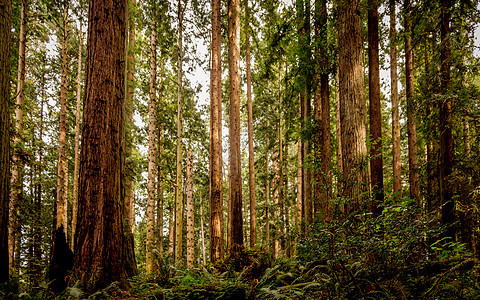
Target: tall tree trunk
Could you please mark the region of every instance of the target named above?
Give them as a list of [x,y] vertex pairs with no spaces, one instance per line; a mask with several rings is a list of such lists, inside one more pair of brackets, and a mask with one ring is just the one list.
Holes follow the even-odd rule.
[[[159,160],[158,168],[157,191],[157,207],[156,230],[156,246],[159,252],[160,258],[163,258],[164,253],[163,248],[163,228],[164,212],[163,214],[164,206],[164,158],[163,160],[164,152],[164,130],[163,123],[160,123],[158,130],[158,145],[159,153],[158,162]],[[162,103],[162,96],[159,97],[159,105],[163,104]]]
[[212,63],[210,75],[210,135],[210,155],[209,159],[210,177],[210,258],[212,262],[223,258],[224,254],[224,247],[223,206],[222,155],[222,125],[221,76],[221,0],[212,0],[212,30],[211,51]]
[[[279,214],[279,218],[278,222],[279,226],[279,229],[277,229],[277,251],[281,249],[282,251],[285,250],[285,216],[284,193],[284,186],[283,163],[284,165],[283,156],[283,134],[282,113],[280,109],[279,114],[279,130],[278,134],[279,138],[279,143],[278,171],[278,196]],[[280,92],[280,99],[279,103],[282,103],[282,92]]]
[[463,129],[464,147],[464,153],[466,157],[469,157],[471,153],[471,147],[470,128],[470,124],[468,119],[464,119],[463,122],[464,127]]
[[360,11],[360,0],[355,0],[348,2],[343,0],[338,8],[339,20],[338,24],[339,60],[339,85],[340,115],[342,147],[343,169],[344,182],[343,183],[344,193],[347,203],[345,211],[347,215],[360,209],[361,204],[368,198],[368,185],[370,178],[368,170],[366,140],[366,127],[365,129],[366,112],[363,88],[362,52],[361,27],[360,16],[357,11]]
[[149,123],[148,132],[149,149],[148,152],[148,184],[147,188],[148,192],[147,209],[146,215],[147,217],[147,229],[146,252],[146,270],[147,274],[151,274],[153,271],[154,259],[154,255],[153,251],[155,242],[155,189],[156,167],[155,163],[156,159],[156,144],[155,140],[156,130],[156,95],[157,93],[156,86],[156,23],[157,22],[153,21],[151,31],[151,43],[150,66],[150,96],[148,108]]
[[[268,152],[269,139],[267,135],[266,139],[265,162],[264,168],[265,176],[265,224],[266,222],[265,229],[265,244],[267,249],[270,249],[270,178],[268,164],[269,166],[269,150]],[[269,122],[267,119],[267,128],[269,128]]]
[[285,183],[284,188],[285,210],[284,214],[285,216],[285,222],[286,242],[285,240],[286,256],[291,258],[291,231],[290,226],[291,228],[290,208],[291,202],[289,192],[289,168],[288,170],[289,162],[289,136],[287,131],[285,139],[284,165]]
[[396,26],[396,7],[395,0],[390,0],[390,30],[389,34],[390,44],[390,69],[391,91],[392,115],[392,145],[393,167],[393,178],[394,176],[393,190],[396,197],[401,198],[402,185],[401,170],[401,164],[400,123],[399,112],[400,106],[398,92],[397,60],[397,48],[396,41],[397,37]]
[[0,284],[9,281],[9,262],[8,239],[9,201],[10,159],[10,115],[9,111],[10,93],[10,68],[11,50],[10,50],[12,7],[10,0],[1,0],[0,5],[2,12],[0,15]]
[[183,221],[183,204],[182,181],[182,112],[183,100],[182,102],[183,92],[182,79],[183,73],[182,68],[183,64],[182,59],[183,61],[183,21],[184,11],[186,4],[182,5],[182,1],[178,0],[178,62],[177,84],[178,88],[177,91],[177,132],[176,175],[175,198],[175,243],[174,247],[175,251],[175,262],[178,262],[182,257]]
[[129,0],[128,17],[129,17],[128,24],[129,30],[127,54],[127,62],[126,105],[125,103],[127,116],[126,123],[126,149],[125,154],[127,162],[125,168],[125,193],[124,216],[128,223],[127,224],[132,234],[135,226],[134,190],[132,168],[129,157],[131,157],[133,148],[133,134],[132,129],[134,121],[133,120],[134,81],[135,61],[135,22],[136,0]]
[[175,259],[174,258],[174,213],[174,209],[172,205],[169,205],[169,216],[170,214],[169,223],[169,233],[168,240],[169,238],[168,250],[168,254],[171,260]]
[[452,109],[453,103],[452,99],[449,95],[449,91],[451,86],[450,71],[451,66],[450,59],[451,54],[450,43],[450,20],[451,14],[450,10],[452,5],[451,0],[441,0],[441,45],[440,49],[441,69],[441,83],[442,93],[447,96],[440,106],[440,112],[439,116],[440,120],[440,190],[442,213],[442,223],[447,226],[447,230],[446,235],[455,241],[455,229],[453,226],[455,219],[455,206],[452,189],[454,188],[449,184],[449,177],[452,173],[453,169],[453,151],[452,120]]
[[16,246],[18,240],[17,235],[20,234],[18,227],[18,215],[17,206],[22,194],[23,186],[21,179],[22,162],[15,150],[15,147],[22,142],[23,133],[23,114],[24,96],[25,74],[26,52],[27,11],[28,7],[27,0],[22,0],[20,19],[19,48],[18,71],[18,76],[16,93],[15,112],[15,119],[14,123],[15,131],[13,138],[14,149],[12,154],[11,163],[11,178],[9,210],[9,223],[8,236],[9,258],[9,268],[11,272],[16,272],[13,270],[15,253],[18,250]]
[[63,21],[62,44],[61,57],[62,61],[61,70],[60,101],[60,115],[59,136],[58,149],[57,172],[57,194],[56,199],[57,203],[56,228],[57,229],[63,226],[65,237],[67,230],[67,221],[65,216],[67,201],[65,197],[66,182],[67,174],[65,173],[66,161],[66,125],[67,103],[67,88],[66,84],[67,68],[68,68],[67,61],[68,33],[68,25],[69,19],[67,10],[69,9],[65,5],[63,13]]
[[256,198],[255,175],[254,155],[253,134],[253,107],[252,103],[251,80],[251,65],[250,42],[250,30],[249,17],[250,13],[247,0],[246,3],[246,47],[246,66],[247,88],[247,100],[248,122],[248,134],[249,156],[249,186],[250,208],[250,247],[253,248],[256,244]]
[[193,153],[191,150],[187,152],[187,175],[186,181],[187,197],[186,201],[187,219],[187,254],[186,256],[187,268],[192,268],[194,264],[195,260],[194,229],[194,207],[193,184]]
[[82,74],[81,76],[82,68],[82,22],[80,18],[79,23],[80,23],[78,32],[79,36],[78,61],[77,62],[77,85],[76,112],[75,135],[75,143],[74,166],[73,198],[72,204],[71,239],[70,247],[73,252],[74,246],[74,238],[76,229],[78,210],[78,187],[79,165],[79,143],[80,139],[81,105],[81,90]]
[[[335,123],[335,127],[337,140],[336,157],[336,165],[338,172],[342,173],[343,171],[342,143],[341,135],[342,129],[341,131],[340,112],[340,108],[339,77],[339,73],[337,70],[335,77],[335,119],[336,117]],[[337,192],[339,195],[342,188],[342,183],[343,179],[339,178],[337,181]],[[338,54],[337,56],[337,62],[338,60]],[[338,70],[338,64],[337,67]]]
[[240,141],[240,75],[239,71],[240,51],[240,0],[228,0],[228,40],[229,74],[229,118],[229,198],[227,246],[229,251],[234,244],[243,245],[243,230],[242,207],[241,164]]
[[75,248],[74,272],[81,280],[85,290],[89,291],[104,287],[115,281],[120,281],[121,285],[127,286],[126,276],[130,261],[125,259],[127,250],[123,248],[125,244],[125,237],[122,224],[124,200],[121,196],[121,176],[123,168],[123,158],[122,139],[125,131],[124,109],[125,87],[125,76],[126,0],[107,1],[103,0],[90,0],[89,5],[89,22],[87,46],[88,52],[86,66],[84,105],[84,118],[82,134],[80,170],[78,219]]
[[411,43],[412,35],[412,28],[410,12],[411,7],[410,0],[404,0],[404,6],[405,14],[404,18],[405,38],[405,61],[406,83],[407,118],[407,127],[409,155],[409,173],[410,193],[410,197],[415,200],[418,205],[420,204],[419,181],[418,169],[417,146],[416,124],[415,123],[413,91],[414,88],[413,83],[413,51]]
[[371,184],[373,196],[370,209],[376,217],[382,212],[379,206],[383,204],[384,197],[382,144],[382,120],[381,111],[380,88],[379,53],[378,12],[378,4],[377,0],[369,0],[368,19],[368,46],[369,68],[369,76],[370,124],[371,146],[370,152],[371,158],[370,164],[371,176]]
[[318,69],[316,75],[316,88],[314,102],[314,115],[316,130],[314,150],[315,148],[315,160],[321,165],[315,167],[314,172],[315,185],[314,188],[314,203],[315,213],[321,213],[322,220],[330,220],[332,216],[332,207],[330,201],[332,178],[330,170],[331,156],[330,117],[329,88],[328,59],[326,54],[327,48],[327,8],[325,0],[315,0],[315,33],[317,41],[317,46],[316,50]]

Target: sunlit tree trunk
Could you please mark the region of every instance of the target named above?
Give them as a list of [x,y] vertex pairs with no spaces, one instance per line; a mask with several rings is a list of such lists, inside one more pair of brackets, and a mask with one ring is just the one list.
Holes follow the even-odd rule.
[[364,98],[364,88],[362,64],[362,45],[361,32],[360,8],[360,0],[348,1],[343,0],[338,7],[338,19],[339,65],[339,90],[341,134],[344,184],[344,193],[347,203],[345,211],[347,215],[359,209],[361,204],[368,198],[368,185],[370,178],[368,170],[366,140],[366,106]]
[[187,175],[186,181],[187,197],[186,201],[187,219],[187,252],[186,256],[187,268],[192,268],[195,262],[194,227],[194,207],[193,184],[193,153],[191,150],[187,152]]
[[78,50],[77,73],[77,83],[76,112],[75,135],[75,142],[74,165],[74,171],[72,211],[71,229],[72,235],[70,246],[73,252],[74,246],[74,238],[76,229],[78,209],[78,186],[79,164],[79,150],[81,114],[81,90],[82,74],[81,76],[82,68],[82,22],[83,21],[79,20],[80,25],[79,28],[79,46]]
[[243,245],[243,229],[242,206],[241,165],[240,140],[240,75],[239,71],[240,51],[240,0],[228,0],[228,46],[229,68],[229,96],[230,98],[229,113],[229,198],[227,247],[229,251],[234,244]]
[[413,83],[413,51],[411,43],[412,28],[410,12],[411,7],[410,4],[410,0],[405,0],[404,5],[405,14],[404,18],[405,38],[405,62],[406,84],[407,117],[407,129],[408,139],[409,173],[410,193],[410,197],[415,200],[418,205],[420,200],[418,167],[417,148],[417,138],[415,121],[413,91],[414,88]]
[[389,34],[390,44],[390,70],[391,92],[392,114],[392,145],[393,167],[393,176],[394,181],[393,186],[395,195],[400,198],[402,189],[401,166],[400,124],[399,112],[400,106],[398,92],[397,60],[397,48],[396,41],[397,37],[396,26],[396,7],[395,0],[390,0],[390,30]]
[[74,274],[80,278],[83,285],[83,290],[90,291],[105,287],[115,281],[119,281],[121,286],[127,286],[127,270],[132,268],[131,261],[126,259],[125,238],[122,222],[124,200],[121,195],[121,176],[123,168],[123,138],[125,131],[124,107],[125,91],[126,0],[105,1],[101,0],[90,0],[89,5],[89,22],[87,46],[88,52],[86,66],[84,105],[84,114],[81,149],[78,219],[75,246]]
[[209,159],[210,175],[210,258],[212,262],[223,258],[224,254],[223,199],[222,162],[222,112],[221,89],[221,0],[212,0],[212,39],[211,43],[212,63],[210,75],[210,135],[210,155]]
[[368,19],[368,46],[369,68],[369,97],[370,103],[369,107],[370,111],[370,125],[371,145],[370,151],[371,159],[370,164],[371,178],[371,182],[373,197],[369,208],[374,215],[378,216],[381,212],[379,206],[383,204],[384,196],[383,172],[382,139],[382,122],[380,92],[379,39],[378,24],[378,4],[377,0],[369,0]]
[[67,60],[68,34],[68,28],[67,28],[69,20],[67,10],[69,9],[65,5],[63,13],[62,49],[61,52],[62,65],[61,70],[60,99],[60,115],[59,136],[58,149],[57,172],[57,195],[56,199],[57,203],[56,229],[63,225],[64,235],[67,231],[67,221],[65,217],[65,213],[67,209],[67,200],[65,197],[66,182],[67,174],[65,173],[66,161],[66,150],[65,146],[66,142],[66,125],[67,103],[67,89],[66,85],[67,67],[68,69]]
[[182,181],[182,108],[183,86],[182,79],[183,73],[182,69],[183,63],[183,21],[184,11],[186,4],[182,5],[182,1],[178,0],[178,41],[177,82],[177,133],[176,166],[176,175],[175,198],[175,243],[174,247],[175,255],[175,262],[178,262],[182,258],[183,220],[183,204]]
[[205,234],[203,216],[203,206],[202,195],[203,194],[199,193],[200,201],[200,221],[201,231],[202,249],[201,247],[203,264],[205,267],[206,263],[206,255],[205,238]]
[[449,177],[452,173],[453,169],[453,158],[452,111],[453,101],[449,94],[451,83],[451,79],[450,70],[451,66],[450,31],[450,22],[451,14],[450,10],[452,5],[451,0],[441,0],[441,45],[440,49],[441,69],[441,86],[442,92],[446,97],[440,106],[440,172],[440,189],[442,213],[442,223],[447,226],[447,231],[446,235],[455,240],[455,229],[453,226],[455,219],[455,205],[453,195],[453,188],[449,183]]
[[170,214],[169,221],[169,233],[168,237],[169,241],[168,248],[168,253],[171,260],[173,260],[174,256],[174,209],[170,204],[169,206],[169,216]]
[[147,229],[146,252],[146,268],[147,274],[151,274],[153,272],[154,256],[153,250],[155,242],[155,193],[156,163],[155,165],[156,157],[156,144],[155,140],[156,130],[156,95],[157,93],[156,84],[156,23],[157,22],[153,21],[151,31],[150,75],[150,93],[148,108],[149,123],[148,130],[148,139],[149,143],[148,158],[148,181],[147,188],[148,192],[147,209],[146,215],[147,217]]
[[[18,75],[15,106],[15,116],[14,123],[15,131],[13,139],[14,148],[22,142],[23,130],[23,114],[24,96],[25,74],[26,52],[27,11],[28,7],[27,0],[22,0],[20,18],[19,48],[18,71]],[[9,251],[9,268],[11,272],[13,272],[15,253],[18,250],[17,245],[19,231],[18,224],[18,213],[17,209],[19,198],[21,197],[23,186],[21,179],[22,162],[14,149],[13,151],[11,161],[11,184],[10,189],[8,243]]]
[[[159,153],[158,162],[159,160],[158,168],[157,191],[157,207],[156,230],[156,246],[159,252],[160,257],[163,258],[163,231],[164,209],[164,158],[163,160],[164,152],[164,130],[163,123],[160,123],[158,130],[158,145]],[[159,98],[159,106],[163,101],[161,95]]]
[[11,31],[12,11],[12,5],[10,0],[0,0],[0,5],[2,12],[0,15],[0,284],[9,281],[9,261],[8,240],[9,200],[10,160],[10,82]]

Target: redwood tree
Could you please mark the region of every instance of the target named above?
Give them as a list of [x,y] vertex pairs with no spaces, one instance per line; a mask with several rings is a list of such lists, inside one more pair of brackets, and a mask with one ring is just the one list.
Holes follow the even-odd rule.
[[82,134],[79,189],[79,202],[75,249],[74,272],[87,290],[102,288],[115,281],[120,281],[123,285],[127,285],[126,276],[131,261],[125,259],[125,237],[122,224],[124,203],[121,194],[121,177],[123,166],[123,157],[122,140],[125,129],[124,111],[125,87],[125,74],[126,0],[90,0],[88,16],[89,21],[84,101],[84,118]]
[[223,194],[222,171],[222,122],[221,81],[221,0],[212,0],[212,31],[211,54],[210,91],[210,155],[209,159],[210,177],[210,258],[212,262],[223,258],[224,254],[223,223]]
[[10,0],[0,0],[0,9],[2,12],[0,15],[0,283],[8,282],[9,276],[8,239],[9,194],[10,164],[10,116],[9,112],[10,92],[10,53],[11,19],[12,9]]

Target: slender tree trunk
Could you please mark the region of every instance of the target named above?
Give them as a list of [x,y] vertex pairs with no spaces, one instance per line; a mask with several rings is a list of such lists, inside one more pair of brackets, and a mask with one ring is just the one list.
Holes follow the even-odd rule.
[[255,176],[254,156],[253,135],[253,107],[252,103],[251,80],[250,34],[249,13],[248,0],[246,2],[246,24],[247,22],[246,31],[246,65],[247,87],[247,100],[248,122],[248,134],[249,156],[249,186],[250,208],[250,246],[251,248],[255,247],[256,243],[256,199]]
[[228,0],[228,46],[229,68],[229,94],[230,98],[229,113],[229,187],[228,235],[227,247],[230,251],[232,246],[236,244],[243,245],[243,230],[242,207],[241,167],[240,138],[240,75],[239,71],[240,51],[240,0]]
[[223,192],[222,169],[222,112],[221,89],[221,0],[212,0],[212,39],[211,43],[212,63],[210,78],[211,93],[210,106],[211,111],[210,118],[210,155],[209,159],[210,175],[210,258],[212,262],[223,258],[224,254],[224,247],[223,206]]
[[415,200],[418,205],[420,200],[418,167],[417,148],[417,140],[415,118],[414,111],[413,88],[414,90],[413,81],[413,50],[411,45],[412,33],[412,28],[410,12],[411,7],[410,4],[410,0],[405,0],[404,3],[405,15],[404,20],[405,24],[404,26],[406,34],[405,35],[405,61],[406,83],[407,118],[407,127],[409,155],[409,173],[410,193],[410,197]]
[[[265,229],[265,244],[267,249],[270,249],[270,178],[268,164],[269,166],[269,150],[268,152],[269,139],[267,135],[266,139],[265,162],[264,168],[265,176],[265,224],[266,222]],[[269,128],[269,122],[267,119],[267,128]]]
[[342,153],[343,163],[343,172],[344,180],[343,184],[345,197],[348,202],[345,211],[347,215],[360,209],[361,204],[368,198],[368,185],[370,178],[368,170],[366,140],[366,130],[365,126],[366,114],[364,95],[363,90],[362,49],[360,16],[357,11],[360,11],[360,0],[349,1],[342,1],[338,8],[339,20],[338,27],[339,55],[339,92]]
[[453,161],[452,110],[453,102],[451,97],[449,97],[449,91],[451,86],[450,71],[451,66],[450,59],[451,54],[450,43],[450,21],[451,13],[450,11],[452,4],[450,0],[441,0],[441,45],[440,49],[441,69],[441,83],[442,93],[447,96],[440,106],[440,154],[440,183],[442,215],[442,223],[447,226],[447,230],[446,235],[455,240],[455,234],[456,230],[453,226],[455,219],[455,205],[453,195],[453,188],[449,183],[449,177],[452,173],[453,169]]
[[183,64],[182,59],[183,61],[183,21],[184,11],[186,4],[182,5],[181,0],[178,0],[178,59],[177,66],[178,70],[177,79],[178,88],[177,93],[177,137],[176,170],[175,205],[175,262],[178,262],[182,257],[183,222],[183,204],[182,181],[182,114],[183,100],[182,102],[183,92],[182,79],[183,73],[182,68]]
[[156,167],[155,163],[156,157],[156,144],[155,140],[156,130],[156,96],[157,92],[156,87],[156,26],[156,22],[153,21],[151,31],[151,43],[150,66],[150,96],[148,108],[149,121],[148,134],[149,147],[148,156],[148,185],[147,187],[148,191],[147,210],[146,214],[147,218],[147,229],[146,252],[146,268],[147,274],[151,274],[153,271],[154,259],[154,255],[153,251],[155,242],[155,189]]
[[325,0],[317,0],[315,3],[315,31],[318,45],[316,50],[317,56],[317,61],[319,70],[316,74],[316,87],[314,103],[314,117],[317,129],[315,139],[315,159],[321,165],[315,167],[314,176],[315,181],[314,192],[314,199],[315,213],[321,213],[322,220],[330,220],[332,216],[332,207],[330,201],[330,197],[332,181],[332,176],[330,171],[331,155],[330,120],[329,85],[328,63],[326,54],[327,48],[327,8]]
[[133,174],[130,158],[132,154],[133,144],[133,135],[132,131],[133,121],[133,110],[134,90],[135,52],[135,22],[136,0],[129,0],[129,7],[128,12],[129,20],[128,25],[129,29],[127,63],[126,106],[127,119],[126,132],[126,157],[127,159],[125,177],[125,194],[124,217],[127,221],[131,232],[133,233],[135,225],[134,191]]
[[0,15],[0,283],[6,283],[9,279],[9,237],[8,233],[9,207],[9,197],[10,189],[9,185],[10,177],[10,106],[10,68],[11,50],[10,50],[12,11],[12,5],[10,0],[0,0],[0,5],[2,12]]
[[368,19],[368,45],[369,67],[369,74],[370,124],[371,146],[370,152],[371,158],[370,164],[371,176],[371,182],[373,197],[370,209],[376,217],[382,212],[379,206],[383,204],[384,197],[382,144],[382,120],[381,111],[380,88],[379,53],[378,12],[378,4],[377,0],[369,0]]
[[200,222],[201,230],[202,250],[201,248],[202,254],[203,266],[207,265],[206,264],[206,256],[205,237],[204,225],[203,216],[203,206],[202,195],[203,194],[199,193],[200,201]]
[[75,137],[74,171],[73,193],[72,210],[72,214],[71,229],[72,235],[70,247],[73,252],[74,246],[74,238],[76,229],[78,210],[78,187],[79,165],[79,150],[81,114],[81,90],[82,74],[81,76],[82,68],[82,21],[78,20],[80,24],[78,33],[79,35],[78,62],[77,60],[77,87],[76,110]]
[[[160,257],[163,258],[164,253],[163,248],[163,226],[164,212],[163,214],[164,206],[164,158],[163,160],[164,152],[164,130],[163,123],[159,124],[158,134],[159,138],[158,140],[159,158],[157,188],[157,207],[156,230],[156,246],[159,252]],[[163,102],[161,95],[159,98],[159,105]]]
[[468,158],[470,156],[471,152],[471,147],[470,128],[469,119],[464,119],[463,121],[464,129],[463,127],[464,143],[464,150],[465,156]]
[[65,5],[63,13],[62,51],[61,49],[62,64],[61,73],[60,98],[60,115],[59,136],[58,149],[57,172],[57,195],[56,199],[57,203],[56,230],[62,226],[64,231],[63,233],[66,237],[67,227],[67,221],[65,216],[67,201],[65,197],[66,180],[67,176],[65,172],[66,164],[66,125],[67,103],[67,89],[66,85],[67,67],[68,69],[67,60],[68,34],[68,25],[69,19],[67,10],[69,9]]
[[390,44],[390,68],[391,92],[392,114],[392,152],[393,160],[394,194],[399,198],[401,198],[402,184],[401,171],[400,124],[399,112],[400,106],[398,92],[397,60],[397,48],[396,41],[397,37],[396,26],[396,7],[395,0],[390,0],[390,30],[389,34]]
[[187,176],[186,180],[187,196],[187,201],[186,205],[187,213],[187,258],[186,260],[187,264],[187,268],[193,268],[195,261],[194,228],[194,207],[193,184],[193,153],[191,150],[187,152]]
[[[279,114],[279,130],[278,134],[279,138],[279,143],[278,171],[278,196],[279,214],[279,218],[278,222],[279,226],[279,229],[277,229],[277,252],[281,249],[282,251],[285,250],[285,216],[284,193],[284,186],[283,163],[284,165],[283,156],[283,134],[282,113],[280,109]],[[279,103],[282,103],[282,92],[280,92],[280,99]]]
[[[23,114],[24,96],[25,74],[26,52],[27,11],[28,7],[27,0],[22,0],[20,19],[19,48],[18,73],[15,108],[15,122],[14,120],[15,133],[13,137],[13,141],[14,147],[22,142],[23,133]],[[18,213],[17,209],[18,203],[22,194],[23,186],[21,179],[22,162],[14,149],[13,151],[11,161],[11,177],[9,211],[8,248],[9,246],[9,268],[11,272],[14,272],[14,263],[15,253],[18,249],[16,248],[17,240],[17,235],[21,233],[18,230]]]
[[168,253],[171,260],[173,260],[174,256],[174,214],[174,210],[173,206],[169,205],[169,212],[170,216],[169,221],[169,234],[168,239],[169,237],[169,242]]
[[123,168],[123,156],[122,141],[125,131],[124,107],[125,91],[125,72],[126,0],[105,1],[101,0],[91,0],[89,4],[89,21],[84,103],[84,117],[82,135],[80,168],[78,222],[77,226],[75,248],[74,273],[81,279],[84,290],[91,291],[104,287],[115,281],[120,281],[121,285],[127,286],[126,275],[132,261],[126,260],[126,253],[130,249],[125,249],[125,236],[122,224],[124,200],[121,196],[121,176]]
[[290,219],[290,207],[291,203],[289,191],[289,168],[288,170],[289,162],[289,136],[287,131],[285,139],[284,165],[285,183],[284,193],[285,205],[285,222],[286,242],[285,240],[286,256],[291,257],[291,234],[290,226],[291,228]]

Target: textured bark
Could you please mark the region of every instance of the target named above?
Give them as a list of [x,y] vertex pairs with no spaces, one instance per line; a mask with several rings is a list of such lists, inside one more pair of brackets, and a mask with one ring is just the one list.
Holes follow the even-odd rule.
[[0,9],[2,12],[0,15],[0,283],[8,282],[9,276],[8,227],[9,213],[9,200],[10,160],[10,115],[9,111],[10,93],[10,59],[11,53],[10,48],[12,12],[11,0],[0,0]]
[[183,20],[185,5],[182,7],[181,0],[178,0],[178,40],[177,83],[177,138],[176,161],[176,175],[175,198],[175,243],[174,247],[175,255],[175,262],[178,262],[182,258],[183,220],[183,203],[182,180],[182,111],[183,103],[182,99],[183,95],[183,85],[182,80],[183,72],[182,68],[183,64],[183,39],[182,35],[183,31]]
[[392,145],[393,167],[393,178],[394,176],[393,190],[395,195],[400,198],[402,189],[401,166],[400,122],[399,114],[400,102],[399,104],[398,87],[397,62],[397,48],[396,41],[397,37],[396,26],[396,7],[395,0],[390,0],[390,30],[389,34],[390,44],[390,69],[391,91],[392,115]]
[[[340,106],[339,83],[339,72],[337,71],[335,78],[335,113],[336,119],[335,121],[337,142],[336,157],[337,170],[340,172],[343,172],[343,168],[342,147],[341,133],[340,112]],[[337,192],[339,193],[341,189],[341,186],[342,180],[338,180],[337,183]]]
[[338,32],[339,52],[339,91],[342,150],[344,180],[343,184],[344,196],[347,203],[345,209],[347,215],[358,210],[368,197],[370,177],[368,170],[366,140],[366,111],[363,88],[362,52],[361,27],[359,11],[360,11],[360,0],[348,1],[343,0],[338,8],[339,20]]
[[194,227],[194,208],[193,185],[193,153],[191,150],[187,152],[187,168],[186,181],[187,197],[186,201],[187,219],[187,251],[186,256],[187,268],[192,268],[195,262]]
[[209,160],[210,166],[210,258],[212,262],[223,258],[224,254],[223,201],[222,161],[222,116],[221,85],[221,0],[212,0],[212,40],[211,44],[212,58],[212,64],[210,76],[210,87],[211,92],[210,97],[210,155]]
[[76,112],[75,135],[75,143],[74,166],[74,171],[73,194],[72,206],[71,235],[71,242],[70,247],[73,252],[74,246],[74,238],[76,229],[78,210],[78,187],[79,165],[79,143],[80,139],[81,107],[81,90],[82,74],[81,76],[82,68],[82,23],[80,19],[79,21],[80,24],[78,33],[79,35],[79,46],[78,50],[77,71],[77,83]]
[[254,156],[253,135],[253,112],[251,84],[251,65],[250,42],[249,12],[248,2],[246,0],[246,21],[247,25],[246,32],[246,40],[245,44],[246,50],[246,69],[247,91],[247,102],[248,124],[248,135],[249,157],[249,186],[250,208],[250,247],[253,248],[256,244],[256,199],[255,176]]
[[148,181],[147,186],[148,194],[146,215],[147,219],[146,253],[146,270],[147,274],[153,273],[154,255],[153,251],[155,242],[155,190],[156,166],[155,162],[156,158],[156,144],[155,140],[156,136],[156,96],[157,92],[156,87],[156,36],[156,23],[154,20],[152,24],[150,40],[151,38],[150,69],[150,86],[148,110],[149,121],[148,132],[148,141],[149,145],[148,152]]
[[242,206],[241,165],[240,140],[240,75],[239,71],[240,51],[240,0],[228,0],[228,40],[229,74],[229,131],[229,200],[227,246],[228,249],[233,249],[232,246],[236,244],[243,245],[243,229]]
[[135,52],[135,24],[136,0],[130,0],[128,12],[129,19],[128,24],[129,30],[127,56],[127,62],[126,105],[125,103],[127,116],[126,123],[127,121],[126,132],[126,145],[125,149],[126,155],[125,190],[124,218],[126,219],[130,227],[130,231],[133,233],[135,225],[134,193],[133,176],[132,171],[131,160],[130,158],[132,154],[133,144],[132,128],[133,124],[133,114],[134,86],[135,58],[134,54]]
[[453,169],[453,156],[452,113],[453,99],[449,96],[449,92],[451,85],[450,70],[451,66],[450,31],[450,20],[451,14],[450,10],[452,4],[450,0],[441,0],[441,45],[440,49],[441,69],[441,85],[442,93],[446,96],[444,101],[440,105],[440,153],[440,190],[442,213],[442,223],[447,226],[447,230],[446,235],[454,240],[456,229],[452,226],[455,221],[455,206],[453,194],[453,188],[449,183],[449,177],[452,173]]
[[68,69],[67,60],[68,34],[68,19],[67,6],[65,6],[63,13],[63,21],[62,44],[61,57],[62,61],[61,70],[60,99],[60,113],[59,136],[58,149],[57,172],[57,192],[56,199],[57,203],[56,206],[57,210],[56,221],[56,229],[60,228],[62,225],[64,230],[64,236],[67,231],[67,219],[64,217],[67,210],[67,199],[65,198],[66,186],[66,181],[67,175],[65,171],[66,165],[66,125],[67,103],[67,89],[66,85],[67,67]]
[[404,5],[405,14],[404,18],[405,38],[405,61],[406,83],[407,118],[408,149],[409,165],[409,173],[410,197],[415,200],[418,205],[420,204],[419,180],[417,150],[417,139],[414,109],[415,111],[413,93],[414,86],[413,85],[413,51],[411,43],[412,35],[412,28],[410,12],[410,0],[405,0]]
[[[14,122],[15,132],[13,138],[14,149],[17,144],[22,143],[23,121],[24,89],[25,81],[26,46],[27,15],[28,5],[27,0],[22,0],[20,19],[19,48],[18,73],[15,106],[15,117]],[[12,152],[11,165],[11,182],[10,191],[9,214],[8,245],[9,249],[9,263],[10,271],[13,272],[14,260],[15,252],[19,250],[16,247],[19,235],[18,214],[17,208],[19,200],[22,194],[23,186],[21,179],[21,170],[23,169],[23,165],[15,150]]]
[[368,46],[369,68],[369,77],[370,123],[371,146],[370,151],[371,159],[370,163],[371,179],[371,186],[373,195],[370,207],[371,212],[377,217],[381,212],[381,208],[379,206],[383,204],[384,196],[382,142],[382,119],[381,110],[380,87],[379,54],[378,4],[377,0],[369,0],[368,19]]
[[322,220],[326,221],[331,219],[332,215],[332,206],[330,202],[330,197],[332,181],[332,177],[330,169],[331,157],[330,118],[329,83],[328,63],[326,54],[327,48],[327,8],[325,0],[317,0],[315,3],[315,32],[318,45],[316,49],[317,60],[316,85],[314,104],[314,116],[316,129],[315,132],[315,143],[314,147],[315,153],[315,159],[317,163],[314,170],[314,177],[315,183],[313,192],[315,213],[320,213]]
[[124,286],[128,285],[126,279],[130,261],[126,259],[128,250],[124,249],[126,241],[122,224],[124,200],[121,196],[121,176],[123,168],[123,154],[122,143],[125,127],[124,113],[125,83],[125,76],[126,0],[109,1],[99,0],[90,0],[88,17],[89,23],[87,45],[88,52],[87,56],[84,101],[84,115],[82,135],[80,169],[78,220],[75,245],[74,273],[80,278],[85,290],[90,291],[104,287],[117,280]]

